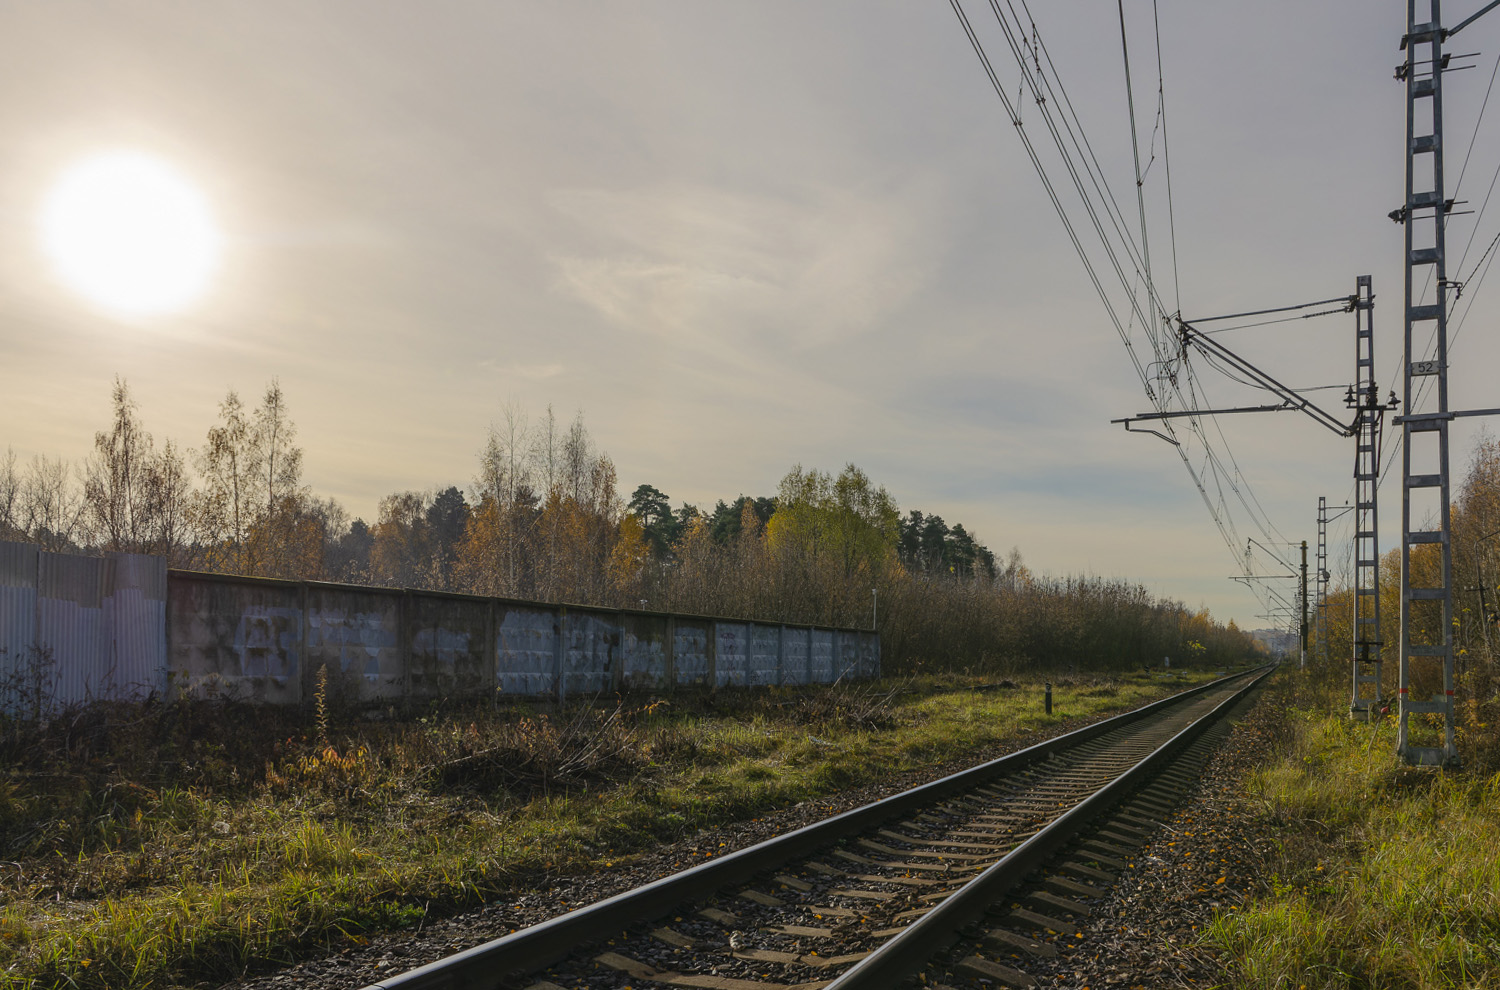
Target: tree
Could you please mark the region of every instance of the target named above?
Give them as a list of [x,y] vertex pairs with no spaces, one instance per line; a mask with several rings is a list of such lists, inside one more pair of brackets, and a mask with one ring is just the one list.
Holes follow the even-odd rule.
[[21,524],[22,500],[22,477],[17,468],[17,457],[13,448],[8,447],[4,457],[0,459],[0,539],[11,540],[24,539],[25,533]]
[[608,570],[610,584],[625,605],[633,605],[638,603],[642,576],[651,552],[645,530],[636,516],[627,513],[620,521],[617,536],[609,557]]
[[666,558],[682,530],[682,525],[675,516],[666,495],[648,483],[637,486],[627,506],[628,513],[636,519],[642,528],[644,538],[657,558]]
[[189,484],[182,458],[170,440],[158,455],[151,435],[139,423],[136,406],[123,379],[116,377],[111,395],[114,412],[112,429],[95,433],[95,452],[85,466],[84,498],[97,543],[105,550],[177,556],[183,549],[186,537]]
[[431,572],[431,529],[427,522],[426,500],[420,492],[407,491],[390,494],[381,500],[370,556],[371,579],[378,584],[399,587],[420,587],[428,583]]
[[211,570],[248,574],[254,572],[255,565],[249,554],[246,536],[254,516],[251,500],[252,477],[256,472],[256,453],[251,436],[251,426],[236,390],[230,389],[219,406],[219,423],[209,429],[204,447],[197,455],[197,462],[204,484],[197,498],[195,517],[207,567]]
[[296,428],[289,416],[285,396],[274,377],[265,391],[261,406],[255,411],[250,431],[255,477],[254,505],[258,516],[256,556],[259,562],[259,573],[274,576],[295,576],[294,559],[305,559],[308,549],[300,543],[311,535],[300,525],[307,493],[301,485],[302,450],[295,445]]
[[459,547],[463,540],[470,514],[470,508],[462,492],[455,486],[451,486],[435,495],[426,511],[426,519],[432,542],[433,564],[433,576],[441,589],[450,590],[454,587],[456,562]]
[[740,494],[732,504],[727,504],[722,500],[718,501],[712,514],[708,519],[711,535],[719,544],[727,544],[735,540],[741,531],[746,507],[750,508],[758,524],[757,530],[764,526],[775,512],[775,498],[753,498]]
[[49,551],[72,551],[78,549],[75,537],[82,538],[83,519],[89,508],[81,492],[72,484],[72,473],[64,460],[35,455],[21,481],[19,527],[27,537]]
[[[325,569],[328,577],[334,580],[355,583],[370,583],[370,558],[374,537],[367,524],[360,518],[356,518],[331,544],[325,556]],[[330,535],[337,530],[330,528]]]

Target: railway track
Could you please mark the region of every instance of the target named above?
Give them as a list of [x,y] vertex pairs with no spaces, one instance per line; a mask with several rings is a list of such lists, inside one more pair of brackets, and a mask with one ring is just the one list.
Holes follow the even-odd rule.
[[575,987],[685,987],[705,990],[846,989],[893,986],[919,973],[928,984],[972,979],[1020,987],[1035,985],[1026,963],[1045,967],[1121,871],[1132,867],[1135,850],[1172,807],[1212,748],[1211,730],[1269,671],[1228,677],[731,854],[372,985],[365,990],[554,990]]

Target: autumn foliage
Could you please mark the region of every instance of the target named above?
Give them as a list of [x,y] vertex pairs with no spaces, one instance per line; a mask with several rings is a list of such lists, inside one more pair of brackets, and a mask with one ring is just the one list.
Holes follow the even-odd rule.
[[39,458],[23,471],[12,454],[0,463],[0,537],[30,539],[56,549],[162,553],[176,566],[242,574],[436,589],[490,596],[880,629],[887,671],[931,666],[1007,670],[1035,667],[1120,668],[1188,662],[1218,665],[1240,661],[1253,649],[1243,634],[1127,581],[1086,577],[1050,578],[1033,574],[1015,549],[1001,561],[968,530],[917,510],[902,515],[893,496],[852,463],[836,474],[795,466],[783,478],[774,497],[741,497],[707,511],[685,504],[674,510],[662,491],[642,484],[624,499],[613,460],[597,448],[580,415],[564,427],[549,409],[535,424],[513,405],[485,438],[471,485],[392,493],[381,499],[374,524],[350,518],[336,501],[316,497],[302,479],[302,453],[284,393],[274,380],[252,410],[231,390],[201,447],[184,456],[171,441],[159,447],[144,429],[124,381],[115,382],[112,428],[99,433],[78,485],[65,463]]

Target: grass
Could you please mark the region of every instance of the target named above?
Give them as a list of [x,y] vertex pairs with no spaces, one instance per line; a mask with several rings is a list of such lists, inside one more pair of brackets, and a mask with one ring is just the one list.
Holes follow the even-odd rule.
[[1250,988],[1461,988],[1500,985],[1500,774],[1492,774],[1486,739],[1469,738],[1468,771],[1447,772],[1407,767],[1395,758],[1395,719],[1368,725],[1335,711],[1303,686],[1303,698],[1292,701],[1274,758],[1249,779],[1249,792],[1259,805],[1263,823],[1279,837],[1266,893],[1240,911],[1219,915],[1207,936],[1223,952],[1232,986]]
[[[1043,715],[1040,683],[990,686],[973,677],[931,676],[896,684],[687,697],[629,707],[458,709],[402,720],[367,721],[321,710],[314,716],[221,706],[95,709],[41,727],[5,726],[0,756],[10,767],[0,784],[0,986],[145,988],[220,981],[496,898],[561,873],[604,867],[709,827],[943,763],[963,761],[987,747],[1136,705],[1207,678],[1203,673],[1172,681],[1140,675],[1068,678],[1054,683],[1054,714]],[[684,858],[712,856],[720,850],[699,847]]]

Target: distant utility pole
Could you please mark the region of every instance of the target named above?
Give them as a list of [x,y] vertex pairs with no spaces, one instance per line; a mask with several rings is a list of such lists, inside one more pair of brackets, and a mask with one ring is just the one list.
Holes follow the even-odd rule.
[[1301,543],[1300,583],[1299,594],[1301,615],[1300,628],[1301,650],[1301,666],[1305,669],[1307,660],[1309,627],[1308,604],[1308,542],[1304,539]]
[[1317,551],[1315,563],[1316,593],[1314,605],[1315,627],[1315,641],[1317,648],[1317,660],[1326,667],[1329,658],[1328,644],[1327,605],[1326,599],[1329,576],[1327,569],[1327,508],[1325,496],[1319,496],[1317,522]]
[[1379,588],[1378,489],[1385,412],[1395,406],[1395,396],[1383,403],[1380,398],[1373,353],[1373,317],[1374,299],[1370,276],[1358,276],[1353,308],[1356,316],[1356,377],[1344,399],[1347,406],[1355,410],[1356,455],[1354,465],[1355,490],[1354,563],[1355,570],[1352,641],[1351,714],[1363,714],[1367,721],[1381,708],[1382,640]]
[[[1404,412],[1396,421],[1403,428],[1400,670],[1399,677],[1400,719],[1397,750],[1407,762],[1426,766],[1457,763],[1455,714],[1454,615],[1450,505],[1449,427],[1454,417],[1500,414],[1500,409],[1451,411],[1448,392],[1448,290],[1462,287],[1446,278],[1445,223],[1455,204],[1445,197],[1442,80],[1452,55],[1443,53],[1443,42],[1500,4],[1493,0],[1451,29],[1441,27],[1440,0],[1408,0],[1408,27],[1399,47],[1407,54],[1395,77],[1405,83],[1408,103],[1406,138],[1406,188],[1404,204],[1390,215],[1405,226]],[[1439,745],[1420,745],[1412,740],[1411,714],[1441,714],[1445,725]],[[1441,667],[1442,690],[1426,702],[1409,698],[1414,673],[1436,674]],[[1422,559],[1414,576],[1413,555],[1423,556],[1428,545],[1436,549],[1436,560]],[[1434,302],[1425,305],[1420,301],[1429,283],[1435,290]],[[1414,465],[1422,465],[1424,473],[1414,473]]]

